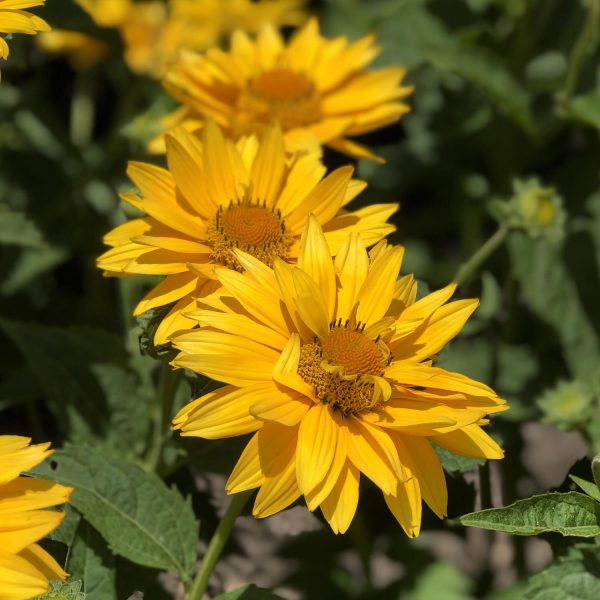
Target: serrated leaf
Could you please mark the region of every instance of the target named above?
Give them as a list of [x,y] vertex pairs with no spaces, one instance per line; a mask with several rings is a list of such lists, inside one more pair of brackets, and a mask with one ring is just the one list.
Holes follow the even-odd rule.
[[485,464],[485,459],[478,459],[465,457],[454,454],[438,446],[434,445],[434,448],[440,460],[445,471],[454,476],[472,471],[478,466]]
[[24,247],[39,247],[44,243],[42,235],[33,222],[23,213],[12,209],[6,204],[0,203],[0,244],[7,245],[14,245]]
[[542,572],[531,577],[525,590],[524,597],[530,600],[597,600],[600,596],[600,562],[597,549],[583,549],[571,550],[568,557],[553,564]]
[[40,466],[36,471],[38,475],[75,488],[69,501],[101,535],[108,543],[113,552],[139,565],[178,572],[184,581],[188,579],[194,565],[198,535],[198,525],[189,500],[184,500],[177,490],[168,488],[156,475],[146,472],[136,465],[100,449],[69,445],[56,452],[49,463]]
[[565,359],[574,377],[593,385],[597,377],[597,367],[600,362],[600,344],[594,328],[584,309],[573,280],[565,264],[559,247],[542,238],[532,239],[518,231],[509,236],[508,243],[513,271],[520,284],[522,292],[531,310],[557,331],[563,350]]
[[63,510],[66,516],[63,519],[58,529],[48,534],[48,538],[66,545],[70,548],[73,544],[81,521],[81,514],[73,508],[70,504],[65,504]]
[[518,501],[506,507],[497,509],[488,509],[461,516],[458,520],[463,525],[504,532],[515,535],[536,535],[541,533],[550,532],[560,533],[564,536],[593,537],[600,535],[600,504],[590,497],[577,492],[566,493],[547,493]]
[[587,494],[596,500],[600,502],[600,491],[594,482],[590,482],[570,474],[569,478],[581,488]]
[[67,567],[73,579],[82,579],[82,589],[92,600],[117,600],[114,557],[108,549],[104,540],[89,524],[83,521],[78,529],[77,534],[70,550],[69,559]]
[[275,594],[269,590],[264,588],[261,588],[253,584],[249,584],[237,589],[220,595],[215,598],[215,600],[283,600],[281,596]]

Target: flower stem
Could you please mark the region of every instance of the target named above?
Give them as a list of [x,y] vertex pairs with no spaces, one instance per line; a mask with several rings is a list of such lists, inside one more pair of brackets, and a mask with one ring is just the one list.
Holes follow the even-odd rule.
[[239,515],[246,504],[253,490],[249,490],[232,495],[232,499],[215,532],[209,543],[207,550],[187,596],[187,600],[201,600],[207,588],[210,577],[228,539],[236,519]]
[[460,266],[453,280],[459,285],[464,283],[472,277],[486,260],[490,257],[493,252],[501,246],[505,240],[510,229],[510,225],[504,222],[500,227],[467,261]]
[[157,402],[154,408],[154,424],[152,436],[144,461],[145,467],[149,470],[155,471],[159,466],[166,432],[168,431],[175,394],[178,386],[181,370],[174,370],[169,364],[164,363],[161,368],[160,394]]
[[588,10],[584,20],[584,26],[570,53],[564,87],[559,96],[559,101],[562,106],[566,106],[569,102],[576,89],[580,73],[585,57],[593,51],[596,45],[598,38],[598,28],[600,17],[600,0],[588,0]]

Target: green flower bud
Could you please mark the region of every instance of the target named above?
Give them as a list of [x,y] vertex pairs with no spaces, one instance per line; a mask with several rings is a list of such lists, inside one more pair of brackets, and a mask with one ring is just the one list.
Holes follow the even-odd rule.
[[563,430],[570,430],[586,424],[593,414],[594,397],[587,387],[576,381],[561,381],[552,389],[547,391],[537,402],[543,413],[543,421],[554,425]]

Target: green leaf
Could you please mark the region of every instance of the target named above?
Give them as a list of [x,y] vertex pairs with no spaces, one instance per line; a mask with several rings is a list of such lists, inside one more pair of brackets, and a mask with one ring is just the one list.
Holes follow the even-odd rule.
[[81,522],[81,514],[73,508],[71,504],[66,504],[63,510],[66,515],[62,521],[58,529],[50,533],[47,537],[50,539],[64,544],[70,548],[73,544],[79,527]]
[[594,480],[598,489],[600,490],[600,454],[595,456],[592,460],[592,472]]
[[581,488],[587,494],[596,500],[600,502],[600,491],[594,482],[590,482],[570,474],[569,478]]
[[468,458],[454,454],[438,446],[433,446],[439,457],[445,471],[454,476],[472,471],[478,466],[485,464],[485,459]]
[[32,248],[39,247],[44,243],[42,235],[35,225],[24,213],[13,210],[6,204],[0,203],[0,244],[7,245],[13,245]]
[[565,359],[574,378],[593,385],[597,377],[597,366],[600,362],[600,345],[593,326],[585,312],[573,280],[563,260],[560,247],[550,243],[542,238],[532,239],[519,232],[510,234],[508,241],[513,271],[520,284],[522,293],[530,307],[539,317],[557,331],[563,350]]
[[75,488],[69,501],[101,535],[108,543],[113,552],[141,565],[160,569],[177,571],[184,580],[188,579],[194,565],[198,535],[198,525],[189,500],[184,500],[176,489],[170,489],[156,475],[146,472],[136,465],[100,449],[71,445],[67,445],[64,449],[56,452],[49,463],[38,467],[36,474]]
[[567,557],[553,564],[545,570],[531,577],[523,596],[529,600],[597,600],[600,596],[600,562],[597,549],[582,548],[580,549],[572,549]]
[[39,600],[86,600],[86,594],[81,591],[82,585],[82,581],[75,581],[64,583],[57,581],[50,581],[51,589],[49,592],[41,596],[35,597]]
[[444,600],[471,600],[473,597],[469,592],[471,586],[470,579],[453,565],[445,562],[436,562],[426,568],[424,572],[420,574],[413,591],[400,596],[400,600],[431,600],[436,598],[440,598]]
[[237,589],[220,595],[215,598],[215,600],[282,600],[281,596],[275,594],[267,589],[261,588],[253,584],[249,584]]
[[29,248],[20,253],[18,258],[9,273],[4,279],[0,287],[0,291],[5,295],[10,295],[19,292],[35,279],[39,276],[53,269],[64,262],[69,257],[68,252],[64,249],[51,246],[44,246],[39,248]]
[[573,119],[591,126],[597,129],[600,128],[600,95],[596,90],[595,92],[577,96],[571,100],[565,109],[567,116]]
[[[119,339],[103,331],[87,328],[76,328],[64,329],[29,323],[21,323],[0,319],[0,326],[20,350],[44,394],[48,407],[53,413],[62,432],[74,441],[87,441],[104,438],[111,429],[109,404],[94,370],[98,365],[115,364],[127,364],[127,355]],[[130,444],[125,440],[124,447]]]
[[515,535],[535,535],[546,532],[560,533],[564,536],[594,537],[600,535],[600,505],[590,497],[577,492],[566,493],[547,493],[518,501],[504,508],[484,510],[459,517],[459,521],[464,525],[504,532]]
[[77,532],[77,535],[71,548],[69,556],[68,569],[72,578],[82,579],[83,584],[83,591],[87,593],[92,600],[117,600],[114,558],[100,535],[87,523],[83,521]]

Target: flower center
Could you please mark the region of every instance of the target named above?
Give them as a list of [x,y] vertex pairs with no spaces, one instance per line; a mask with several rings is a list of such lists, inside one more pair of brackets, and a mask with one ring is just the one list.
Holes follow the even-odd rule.
[[235,203],[231,202],[228,208],[219,207],[213,223],[209,228],[207,240],[213,251],[211,256],[214,261],[241,272],[242,268],[235,256],[234,249],[238,248],[254,256],[271,267],[276,256],[284,258],[288,255],[289,249],[293,242],[293,236],[287,232],[280,211],[274,211],[264,206],[245,200]]
[[[289,129],[306,125],[318,121],[321,117],[319,97],[311,80],[303,74],[281,67],[277,67],[269,71],[262,72],[249,82],[247,92],[240,97],[239,106],[240,114],[245,116],[249,126],[256,122],[268,123],[274,120],[279,121],[283,129]],[[240,116],[240,121],[245,117]]]
[[254,93],[269,101],[274,102],[298,101],[312,94],[314,88],[311,82],[307,77],[300,73],[294,72],[284,68],[277,68],[262,73],[252,80],[250,87]]
[[298,366],[298,373],[306,383],[312,386],[316,396],[322,403],[327,404],[347,416],[371,409],[376,405],[375,394],[375,387],[372,376],[382,376],[385,366],[389,363],[390,353],[386,345],[378,339],[373,340],[366,336],[360,326],[354,329],[339,324],[334,324],[327,339],[322,342],[316,340],[302,346]]

